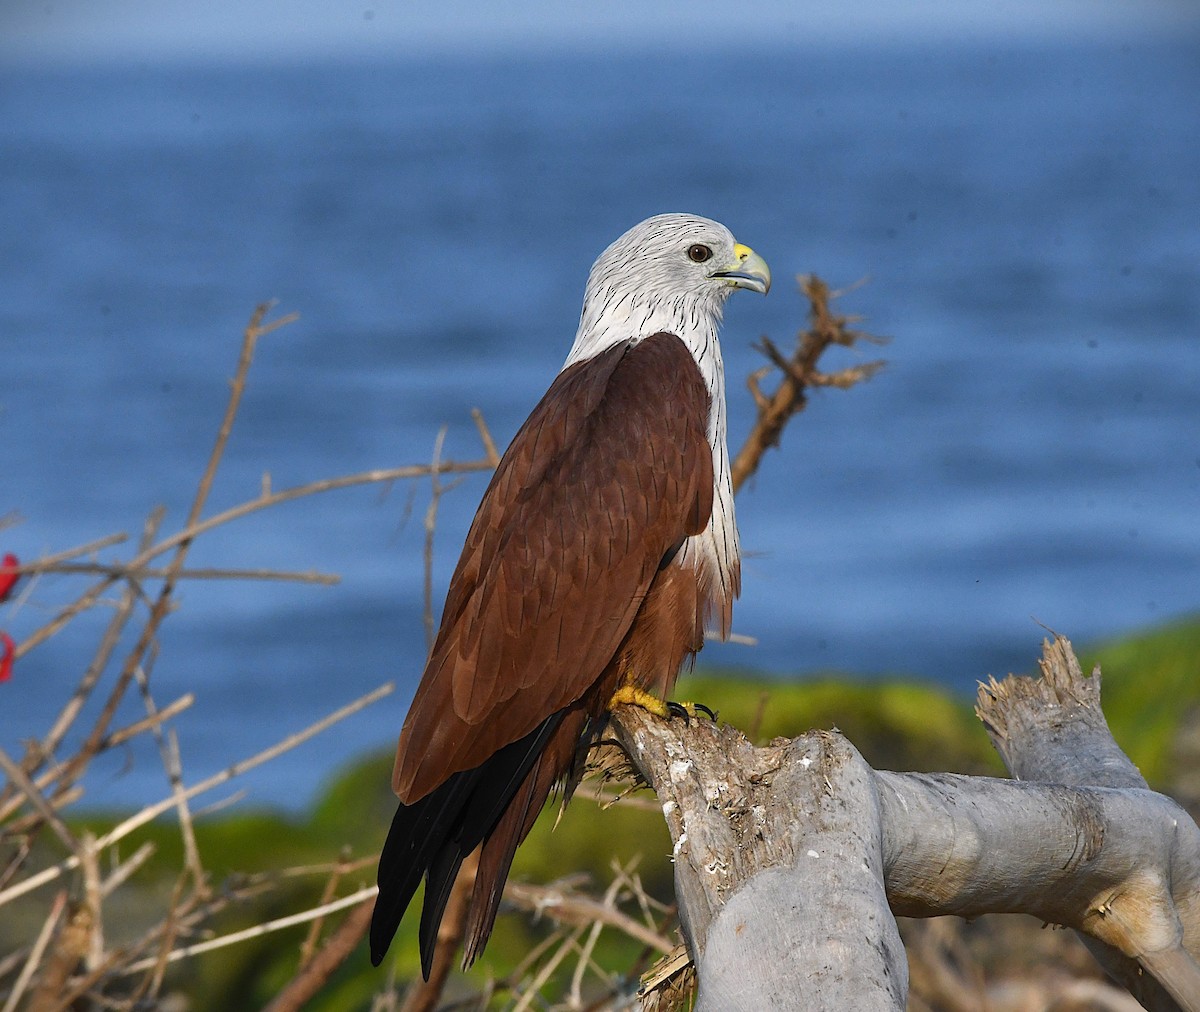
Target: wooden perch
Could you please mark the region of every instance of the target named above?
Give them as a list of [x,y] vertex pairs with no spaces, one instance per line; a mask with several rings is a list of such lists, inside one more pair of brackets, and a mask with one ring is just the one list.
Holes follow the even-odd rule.
[[682,925],[697,969],[699,1010],[772,1009],[903,1009],[907,995],[907,964],[894,917],[1020,911],[1079,930],[1105,968],[1148,1008],[1200,1010],[1200,829],[1174,801],[1150,790],[1112,738],[1099,708],[1099,673],[1085,679],[1065,638],[1045,643],[1042,679],[1014,678],[981,687],[979,713],[1017,780],[875,771],[840,733],[819,731],[757,749],[734,729],[703,722],[662,721],[626,706],[613,719],[614,735],[658,796],[674,841],[675,880]]

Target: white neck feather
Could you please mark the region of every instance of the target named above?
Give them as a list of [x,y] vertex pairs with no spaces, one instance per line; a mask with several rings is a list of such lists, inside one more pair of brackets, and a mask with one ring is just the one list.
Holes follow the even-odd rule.
[[659,332],[671,333],[680,338],[692,354],[710,392],[711,402],[708,436],[715,449],[720,444],[723,458],[726,438],[724,368],[717,332],[722,318],[724,300],[720,298],[643,299],[636,295],[619,296],[610,290],[589,293],[574,343],[562,369],[591,358],[614,345],[628,342],[635,343]]

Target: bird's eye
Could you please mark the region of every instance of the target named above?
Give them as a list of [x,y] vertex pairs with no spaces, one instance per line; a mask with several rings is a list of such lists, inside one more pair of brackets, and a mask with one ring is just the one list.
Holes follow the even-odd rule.
[[703,263],[707,261],[712,257],[713,253],[709,246],[702,244],[694,244],[687,249],[687,254],[690,260],[696,263]]

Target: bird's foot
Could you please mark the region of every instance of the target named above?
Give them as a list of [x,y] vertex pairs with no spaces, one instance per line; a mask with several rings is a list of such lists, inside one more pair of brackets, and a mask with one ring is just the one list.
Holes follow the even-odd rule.
[[687,724],[700,713],[706,714],[712,720],[716,720],[717,714],[705,705],[691,702],[680,702],[663,700],[649,692],[629,683],[616,690],[609,703],[609,710],[622,704],[635,705],[667,721],[673,717],[683,717]]
[[669,700],[666,704],[672,715],[682,716],[689,725],[692,718],[696,718],[701,713],[707,716],[710,721],[717,721],[717,713],[704,704],[688,701],[678,702]]

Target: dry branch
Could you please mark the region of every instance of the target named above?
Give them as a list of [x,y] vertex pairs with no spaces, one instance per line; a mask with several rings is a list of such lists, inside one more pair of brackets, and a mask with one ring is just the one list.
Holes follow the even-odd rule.
[[810,327],[797,335],[795,351],[786,358],[769,339],[764,337],[758,347],[781,375],[774,393],[767,394],[762,391],[760,383],[772,370],[771,366],[758,370],[748,378],[747,383],[757,409],[756,420],[740,451],[734,456],[731,469],[734,490],[738,490],[757,470],[766,451],[778,445],[785,427],[792,417],[807,406],[807,389],[814,386],[829,386],[845,389],[870,378],[883,367],[884,361],[875,361],[831,373],[822,372],[817,367],[818,360],[831,345],[852,346],[859,341],[883,344],[883,339],[850,328],[858,318],[833,314],[829,301],[842,293],[832,292],[824,281],[815,275],[799,277],[800,289],[810,302]]
[[[112,845],[163,813],[178,805],[181,798],[187,800],[206,792],[281,755],[394,691],[394,684],[389,682],[330,714],[301,731],[287,737],[275,745],[249,758],[236,763],[175,795],[148,806],[123,821],[98,840],[96,846],[101,849]],[[64,861],[31,875],[20,883],[0,892],[0,906],[59,877],[64,873],[79,866],[82,861],[77,853]]]
[[60,1007],[62,995],[68,990],[67,983],[79,964],[85,957],[92,927],[92,911],[84,904],[66,903],[66,922],[58,926],[60,918],[54,915],[58,906],[58,898],[51,913],[58,931],[50,957],[40,975],[40,979],[27,1007],[29,1012],[43,1012]]
[[[373,899],[376,887],[365,887],[352,894],[326,903],[320,906],[268,921],[243,930],[179,948],[170,950],[165,957],[165,962],[173,962],[198,954],[211,951],[314,920],[350,907],[363,905],[366,900]],[[135,962],[125,968],[123,972],[132,974],[154,967],[158,960],[156,958]]]
[[664,954],[671,954],[676,948],[675,942],[620,910],[612,899],[600,900],[567,887],[541,886],[515,881],[510,888],[506,888],[505,899],[520,908],[529,910],[539,915],[552,915],[558,922],[576,925],[606,925],[617,928],[620,932]]
[[[1161,835],[1148,844],[1147,859],[1156,858],[1158,866],[1131,871],[1132,881],[1117,881],[1110,894],[1098,899],[1080,938],[1108,973],[1149,1009],[1200,1008],[1200,970],[1194,959],[1200,956],[1200,857],[1196,853],[1196,826],[1184,810],[1170,801],[1159,825]],[[1040,678],[1011,677],[998,684],[993,680],[979,688],[977,712],[1011,774],[1019,779],[1150,793],[1144,778],[1111,737],[1100,706],[1101,673],[1098,667],[1086,678],[1066,638],[1057,636],[1044,644]]]
[[313,583],[331,586],[341,581],[339,576],[314,571],[300,572],[265,569],[224,569],[218,568],[182,569],[173,573],[166,569],[147,567],[135,569],[116,563],[46,563],[37,562],[20,567],[20,573],[42,573],[103,575],[115,579],[124,579],[141,581],[171,577],[175,579],[281,581]]
[[[135,573],[159,556],[214,529],[252,514],[291,501],[327,492],[374,484],[384,484],[429,477],[435,469],[430,463],[392,468],[371,470],[350,475],[320,480],[276,491],[264,490],[257,497],[190,525],[163,540],[144,549],[130,561],[119,565],[121,571]],[[58,632],[71,620],[91,608],[119,580],[118,576],[106,576],[58,614],[53,620],[37,630],[18,645],[16,655],[18,659]],[[490,470],[493,466],[489,457],[478,460],[466,461],[443,461],[437,469],[440,474],[465,474]]]
[[[14,983],[3,1008],[3,1012],[14,1012],[40,963],[50,941],[67,906],[67,894],[59,891],[26,960]],[[30,1004],[36,1006],[39,1000],[36,994]]]
[[[78,753],[68,761],[58,779],[58,791],[67,788],[81,775],[100,748],[111,722],[128,686],[142,664],[168,612],[177,574],[181,571],[193,539],[185,538],[178,543],[157,596],[135,645],[127,658],[102,710]],[[190,529],[197,525],[223,455],[244,392],[246,379],[259,337],[295,320],[295,313],[267,324],[263,321],[272,304],[264,303],[257,307],[245,329],[237,371],[231,385],[230,397],[215,442],[188,515],[186,527]]]
[[921,917],[1021,911],[1077,930],[1105,945],[1098,957],[1149,1008],[1200,1010],[1200,929],[1200,829],[1174,801],[1149,790],[1113,741],[1099,709],[1099,678],[1084,679],[1065,639],[1045,644],[1042,681],[1011,679],[981,689],[981,713],[1013,767],[1056,774],[1047,782],[873,771],[846,740],[834,732],[817,732],[765,748],[754,748],[734,729],[703,723],[663,722],[626,706],[614,718],[614,733],[660,798],[675,845],[675,875],[683,928],[699,973],[699,1009],[824,1008],[903,1009],[908,972],[892,913]]
[[[193,542],[215,528],[288,501],[338,489],[422,478],[433,479],[435,499],[451,487],[439,478],[491,469],[499,457],[482,415],[473,413],[483,450],[483,459],[463,462],[441,460],[332,478],[275,491],[266,477],[255,498],[206,518],[203,512],[232,433],[258,340],[294,319],[294,315],[267,322],[268,305],[258,306],[246,329],[225,409],[183,528],[160,539],[164,510],[152,511],[132,559],[99,557],[129,539],[121,532],[23,564],[21,574],[95,575],[99,578],[15,649],[18,660],[119,590],[111,616],[92,659],[47,734],[30,741],[20,762],[0,754],[6,781],[0,794],[0,842],[8,845],[0,875],[0,908],[79,868],[86,902],[75,903],[64,917],[65,892],[52,903],[36,940],[0,962],[0,994],[10,1009],[25,995],[36,1009],[65,1008],[84,995],[101,1004],[157,1001],[168,965],[198,953],[296,923],[320,925],[328,913],[359,904],[305,969],[309,987],[319,987],[322,973],[332,972],[361,936],[363,901],[373,889],[338,898],[330,888],[320,904],[233,935],[196,943],[196,935],[221,909],[252,898],[309,869],[284,869],[266,878],[252,875],[247,886],[212,892],[192,824],[190,800],[285,752],[393,691],[390,682],[267,750],[187,787],[178,742],[165,723],[193,703],[190,692],[160,708],[150,685],[159,628],[172,609],[174,584],[181,579],[257,579],[333,583],[337,576],[266,569],[224,568],[187,569],[183,563]],[[59,812],[78,798],[93,759],[102,752],[144,734],[156,736],[172,796],[141,809],[98,839],[71,833]],[[132,884],[155,848],[146,843],[121,861],[114,846],[131,832],[174,808],[185,852],[183,873],[161,919],[133,943],[114,949],[106,925],[113,895]],[[60,755],[64,743],[98,690],[105,692],[96,717],[73,754]],[[112,720],[134,682],[141,692],[147,716],[114,730]],[[109,677],[114,651],[137,618],[136,642],[113,677]],[[48,826],[69,853],[63,861],[47,854],[39,838]],[[342,861],[343,870],[359,868],[360,862]],[[39,584],[27,583],[25,597]]]
[[317,994],[336,970],[355,950],[368,929],[374,905],[374,893],[351,911],[321,949],[276,996],[263,1012],[292,1012],[300,1009]]

